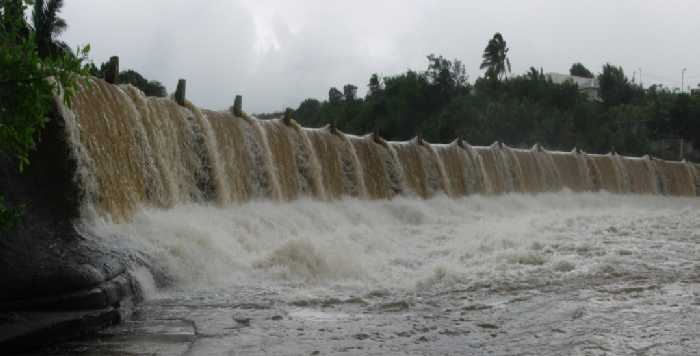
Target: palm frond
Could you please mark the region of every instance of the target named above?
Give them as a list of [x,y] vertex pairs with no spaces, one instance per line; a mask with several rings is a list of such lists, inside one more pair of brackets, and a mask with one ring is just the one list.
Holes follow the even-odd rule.
[[32,13],[32,24],[36,32],[40,31],[40,26],[45,23],[44,18],[44,14],[45,14],[44,10],[45,6],[44,0],[35,0]]
[[65,31],[67,27],[67,24],[64,19],[60,18],[57,17],[53,25],[53,31],[52,31],[54,35],[59,35]]

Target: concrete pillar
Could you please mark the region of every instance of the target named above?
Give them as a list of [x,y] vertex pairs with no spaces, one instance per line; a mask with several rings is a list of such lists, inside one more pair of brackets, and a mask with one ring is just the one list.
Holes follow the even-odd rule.
[[119,68],[119,56],[114,56],[110,58],[110,59],[106,68],[106,72],[104,73],[105,81],[111,84],[118,84]]
[[175,100],[179,105],[183,106],[185,105],[186,95],[186,80],[184,79],[179,79],[177,85],[176,91],[174,95]]
[[467,145],[465,140],[461,138],[460,138],[458,139],[457,140],[457,145],[462,148],[465,149],[467,148]]
[[243,116],[242,105],[242,96],[240,95],[236,95],[235,97],[233,110],[233,114],[238,117],[242,117]]
[[335,122],[331,122],[329,125],[329,129],[330,133],[335,135],[339,134],[339,133],[336,127]]
[[384,139],[379,135],[378,131],[375,130],[372,134],[372,140],[376,143],[381,145],[385,145],[386,143]]

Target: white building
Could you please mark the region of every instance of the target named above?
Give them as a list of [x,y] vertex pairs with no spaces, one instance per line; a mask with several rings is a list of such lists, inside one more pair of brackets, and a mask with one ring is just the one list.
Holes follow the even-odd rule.
[[597,78],[589,78],[557,73],[547,73],[546,75],[548,79],[555,83],[560,84],[567,82],[571,82],[579,87],[580,91],[584,92],[590,99],[597,101],[601,101],[600,94],[600,87]]

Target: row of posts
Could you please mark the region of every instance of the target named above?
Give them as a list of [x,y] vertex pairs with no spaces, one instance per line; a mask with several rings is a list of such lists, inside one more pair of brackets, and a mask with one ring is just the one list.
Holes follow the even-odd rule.
[[[105,79],[108,83],[117,84],[119,69],[119,58],[115,56],[110,58],[107,70],[105,74]],[[181,106],[185,106],[186,94],[186,79],[179,79],[174,97],[175,101]],[[235,97],[233,109],[233,114],[238,117],[243,117],[242,106],[242,95],[236,95]],[[287,125],[291,125],[293,110],[289,108],[284,111],[283,122]],[[372,137],[375,142],[382,144],[385,142],[376,131],[372,133]],[[420,145],[425,145],[426,143],[420,134],[416,138],[416,143]],[[543,150],[542,145],[536,144],[532,149],[539,151]],[[333,134],[338,132],[334,124],[331,123],[330,129]],[[498,147],[502,149],[503,145],[499,142],[497,142]],[[457,141],[461,146],[463,145],[462,140]],[[578,149],[575,149],[575,153],[579,153]]]
[[[104,76],[105,81],[111,84],[118,84],[119,74],[119,56],[112,56],[108,62]],[[186,79],[179,79],[177,85],[174,95],[174,99],[179,105],[184,106],[186,105]],[[244,115],[242,109],[242,101],[243,99],[241,95],[236,95],[234,100],[233,113],[236,116],[241,117]]]
[[[115,56],[110,58],[105,74],[105,80],[109,83],[114,84],[118,84],[119,64],[119,57]],[[186,79],[179,79],[174,96],[175,101],[182,106],[186,105]],[[242,95],[236,95],[234,101],[233,114],[238,117],[243,117],[242,104]],[[293,110],[289,108],[284,112],[283,121],[286,125],[291,125]],[[386,143],[375,130],[372,135],[373,140],[378,143]],[[425,145],[426,143],[420,134],[416,138],[416,143],[420,145]],[[331,124],[330,129],[333,134],[338,132],[334,124]],[[532,147],[540,152],[543,148],[538,144]],[[499,147],[503,148],[502,144],[498,143]]]

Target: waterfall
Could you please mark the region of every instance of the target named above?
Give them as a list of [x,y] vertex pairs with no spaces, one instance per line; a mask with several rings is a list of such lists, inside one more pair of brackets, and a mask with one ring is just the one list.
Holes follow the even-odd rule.
[[546,154],[552,162],[559,176],[561,186],[566,187],[576,192],[591,191],[597,190],[597,185],[593,182],[598,180],[596,170],[591,170],[587,162],[587,158],[575,152],[553,152]]
[[431,198],[438,194],[459,197],[471,194],[538,193],[569,189],[576,192],[604,190],[615,193],[658,194],[696,196],[700,185],[700,169],[697,164],[665,161],[648,157],[636,158],[610,154],[604,155],[548,151],[537,145],[531,149],[512,148],[499,143],[486,147],[474,147],[459,139],[449,144],[430,144],[418,138],[405,142],[387,142],[376,135],[357,136],[343,133],[333,127],[303,128],[292,120],[261,120],[251,117],[237,117],[231,113],[200,109],[188,102],[182,107],[169,98],[149,98],[131,85],[114,86],[98,79],[86,79],[81,85],[71,108],[60,107],[66,126],[66,136],[79,163],[78,179],[83,190],[85,210],[118,222],[127,220],[142,207],[169,208],[182,204],[213,204],[224,206],[254,200],[290,200],[307,197],[320,200],[337,200],[347,196],[365,199],[390,199],[397,195]]
[[620,157],[620,161],[623,166],[621,168],[627,172],[627,176],[629,180],[629,192],[640,194],[658,194],[658,187],[656,183],[656,174],[653,165],[648,158],[640,158]]

